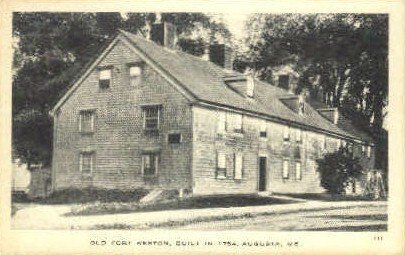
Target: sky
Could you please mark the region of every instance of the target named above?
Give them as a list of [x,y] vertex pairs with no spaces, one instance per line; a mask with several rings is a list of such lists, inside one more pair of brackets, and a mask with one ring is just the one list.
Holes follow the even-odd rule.
[[244,25],[248,17],[248,14],[243,13],[237,14],[233,13],[231,14],[223,14],[223,20],[232,34],[235,36],[235,39],[242,39],[244,35]]

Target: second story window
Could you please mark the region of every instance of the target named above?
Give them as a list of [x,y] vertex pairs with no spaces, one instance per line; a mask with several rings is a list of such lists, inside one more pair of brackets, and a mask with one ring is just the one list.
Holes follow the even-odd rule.
[[267,137],[267,128],[266,121],[261,121],[260,126],[260,137],[265,138]]
[[130,78],[130,85],[133,86],[137,86],[139,83],[141,78],[142,72],[142,70],[140,66],[131,66],[129,70]]
[[108,89],[110,87],[111,79],[111,69],[103,69],[99,71],[99,88],[102,89]]
[[283,138],[284,142],[288,142],[290,139],[290,127],[288,126],[284,126],[283,134]]
[[84,133],[90,133],[94,132],[95,120],[95,115],[93,110],[86,110],[80,112],[79,125],[79,132]]
[[143,109],[143,126],[145,130],[156,130],[159,128],[160,118],[160,105],[152,105],[150,106],[144,106]]
[[243,118],[241,114],[229,113],[227,116],[232,131],[236,133],[241,133],[243,132],[242,128],[243,124]]
[[218,121],[217,132],[218,134],[222,134],[225,133],[226,129],[226,113],[221,111],[219,111],[218,114]]
[[296,129],[296,141],[297,143],[301,143],[302,141],[302,130],[300,129]]

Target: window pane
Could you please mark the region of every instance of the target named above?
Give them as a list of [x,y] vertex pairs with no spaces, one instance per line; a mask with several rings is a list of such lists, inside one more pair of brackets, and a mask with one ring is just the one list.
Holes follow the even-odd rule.
[[111,70],[109,69],[105,69],[107,70],[100,70],[99,75],[99,79],[102,80],[107,80],[111,79]]
[[82,173],[91,173],[92,169],[92,154],[87,154],[81,154],[81,169]]
[[141,71],[142,71],[140,67],[138,66],[132,66],[134,67],[130,67],[130,76],[132,77],[136,77],[141,75]]
[[80,114],[80,131],[83,132],[92,132],[94,129],[94,113],[90,111],[82,111]]
[[146,107],[143,109],[144,113],[144,128],[147,129],[158,129],[159,121],[159,106],[153,106],[151,107]]
[[220,168],[226,168],[226,157],[224,153],[218,153],[217,158],[217,167]]

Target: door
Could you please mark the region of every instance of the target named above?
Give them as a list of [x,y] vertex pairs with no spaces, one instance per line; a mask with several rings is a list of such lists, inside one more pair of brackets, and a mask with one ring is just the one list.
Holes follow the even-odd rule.
[[266,177],[266,170],[267,158],[265,157],[259,157],[259,191],[265,191],[266,189],[266,182],[267,184]]

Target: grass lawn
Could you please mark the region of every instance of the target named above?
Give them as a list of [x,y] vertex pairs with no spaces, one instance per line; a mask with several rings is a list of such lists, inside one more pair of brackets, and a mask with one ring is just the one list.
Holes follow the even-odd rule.
[[231,196],[221,196],[199,197],[191,197],[183,199],[170,199],[161,201],[151,204],[142,205],[137,202],[120,202],[100,203],[100,202],[78,205],[73,207],[71,212],[65,216],[90,215],[94,215],[139,212],[155,211],[172,210],[191,209],[214,208],[218,208],[241,207],[263,205],[292,203],[292,201],[267,197],[262,197],[255,195],[233,195]]

